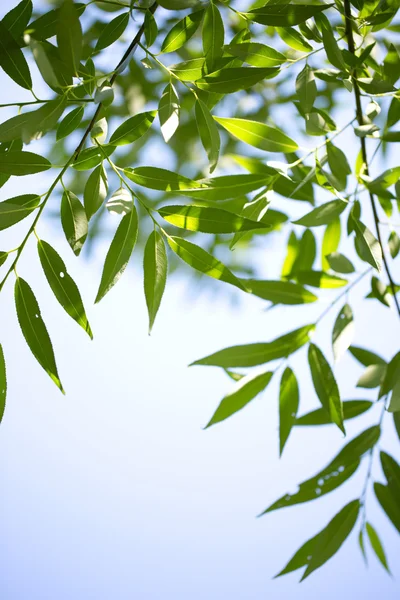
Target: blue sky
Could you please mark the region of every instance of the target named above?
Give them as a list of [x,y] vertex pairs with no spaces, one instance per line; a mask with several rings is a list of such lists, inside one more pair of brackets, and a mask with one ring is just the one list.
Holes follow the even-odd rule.
[[[387,600],[398,598],[398,583],[387,576],[370,552],[370,570],[365,570],[354,533],[337,556],[299,586],[299,572],[278,580],[271,580],[304,541],[319,531],[342,506],[361,493],[366,465],[341,489],[314,502],[255,519],[268,504],[326,465],[344,442],[336,427],[295,430],[280,461],[278,457],[277,380],[273,380],[266,392],[233,418],[206,431],[202,430],[223,395],[232,387],[229,379],[217,370],[187,366],[192,360],[231,344],[269,340],[299,324],[315,320],[316,310],[313,306],[264,312],[263,302],[235,293],[236,307],[225,296],[200,293],[198,287],[189,290],[185,271],[170,280],[152,337],[147,336],[147,318],[142,288],[141,255],[135,252],[131,267],[112,292],[97,306],[92,306],[108,241],[99,242],[90,263],[74,257],[55,224],[48,220],[40,224],[39,235],[58,249],[82,292],[94,334],[93,342],[68,318],[51,295],[38,264],[34,241],[28,246],[18,271],[34,288],[53,342],[67,397],[63,397],[34,360],[21,335],[15,314],[11,280],[0,296],[1,338],[7,360],[9,384],[8,404],[0,433],[0,480],[2,491],[0,518],[1,591],[3,600],[125,600],[132,597],[142,600],[202,600],[321,599],[385,596]],[[390,311],[371,305],[357,314],[357,344],[381,347],[387,359],[397,350]],[[383,538],[393,573],[399,577],[399,537],[370,493],[368,499],[368,516]],[[374,397],[352,389],[356,364],[346,357],[335,370],[345,398]],[[301,412],[317,406],[302,353],[291,362],[301,374]],[[5,186],[0,192],[0,200],[31,189],[38,179],[26,177]],[[398,457],[400,449],[390,419],[386,419],[383,447]],[[1,248],[13,247],[28,226],[26,222],[1,234]],[[20,98],[20,90],[1,75],[2,103]],[[348,424],[349,438],[377,420],[376,412]],[[276,271],[279,246],[265,253],[266,271]],[[337,313],[333,310],[316,339],[322,344]],[[356,308],[368,288],[361,286],[351,298]],[[15,113],[4,111],[3,120]],[[13,4],[6,0],[4,11]]]

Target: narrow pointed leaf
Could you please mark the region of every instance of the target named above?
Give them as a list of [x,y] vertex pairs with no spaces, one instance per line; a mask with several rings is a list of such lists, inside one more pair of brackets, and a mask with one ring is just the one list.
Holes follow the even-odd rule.
[[214,171],[218,161],[220,149],[220,138],[217,126],[206,104],[202,100],[198,98],[195,104],[195,111],[196,121],[201,141],[203,146],[206,151],[210,164],[210,174]]
[[3,173],[7,175],[22,176],[39,173],[48,170],[52,165],[46,158],[34,153],[23,151],[12,151],[5,153],[0,153],[0,173]]
[[310,18],[332,6],[332,4],[321,4],[317,5],[303,4],[277,3],[267,3],[265,6],[251,10],[250,12],[244,13],[246,17],[260,24],[282,27],[292,26],[304,22]]
[[164,240],[158,231],[153,231],[150,235],[145,246],[144,257],[144,288],[146,301],[149,317],[149,333],[151,332],[156,316],[160,306],[166,283],[168,266],[166,250]]
[[85,209],[75,194],[69,191],[64,191],[61,202],[61,221],[64,233],[69,244],[77,257],[80,253],[88,234],[88,223]]
[[299,404],[299,390],[296,377],[293,371],[288,366],[283,373],[280,384],[279,407],[279,426],[280,448],[280,454],[282,454],[285,445],[290,434],[292,428],[295,423]]
[[296,79],[296,92],[299,99],[300,105],[305,114],[309,114],[313,107],[317,94],[317,89],[314,74],[312,70],[307,63]]
[[335,200],[328,202],[321,206],[314,209],[309,213],[294,222],[294,223],[308,227],[315,227],[329,224],[339,216],[347,207],[347,203],[341,200]]
[[5,22],[0,21],[0,66],[11,79],[20,86],[28,90],[32,88],[32,81],[28,64],[22,51],[12,35],[4,23]]
[[159,120],[160,118],[161,131],[164,139],[167,144],[174,134],[179,124],[179,119],[180,107],[178,94],[173,84],[169,83],[165,88],[163,92],[159,103],[158,110]]
[[72,0],[64,0],[61,6],[58,14],[57,29],[57,44],[61,54],[71,76],[78,76],[79,67],[82,53],[82,29],[80,24],[79,17]]
[[203,53],[204,53],[207,68],[210,73],[213,69],[216,59],[222,56],[224,47],[224,26],[222,18],[217,5],[211,0],[205,11],[202,32]]
[[217,234],[232,233],[240,231],[249,231],[257,229],[265,229],[267,225],[253,221],[219,208],[211,208],[211,207],[171,205],[158,209],[158,213],[167,221],[177,227],[192,231],[197,231]]
[[204,13],[203,9],[188,15],[180,21],[169,31],[162,44],[161,49],[161,53],[173,52],[184,46],[189,39],[194,35],[198,28]]
[[353,313],[349,304],[345,304],[339,313],[335,321],[332,336],[332,344],[335,361],[338,361],[345,353],[350,346],[354,336],[354,320]]
[[149,111],[133,116],[120,125],[111,136],[110,141],[110,145],[118,146],[128,144],[134,142],[146,133],[153,122],[157,111]]
[[314,343],[309,345],[308,360],[315,390],[318,397],[323,407],[330,416],[332,421],[345,433],[343,421],[343,409],[336,380],[330,366],[320,349]]
[[2,421],[5,409],[6,404],[7,382],[6,371],[6,367],[3,349],[0,343],[0,423]]
[[298,144],[278,129],[270,127],[260,122],[244,119],[232,118],[214,117],[217,122],[236,138],[250,145],[265,151],[272,152],[281,152],[285,153],[297,151]]
[[127,12],[119,15],[110,21],[102,31],[97,41],[95,48],[96,51],[99,51],[109,46],[119,39],[125,30],[129,22],[129,12]]
[[250,279],[246,281],[246,286],[252,294],[269,301],[274,304],[293,305],[305,304],[317,301],[318,298],[311,292],[302,286],[298,284],[287,281],[259,280]]
[[371,232],[362,222],[357,219],[353,219],[356,233],[356,240],[358,244],[359,251],[363,259],[380,272],[382,269],[382,250],[378,241]]
[[[328,413],[324,408],[320,408],[301,416],[296,419],[296,426],[311,426],[332,424]],[[373,406],[373,402],[368,400],[348,400],[343,402],[343,419],[346,420],[352,419],[367,411]]]
[[0,230],[3,230],[14,225],[31,214],[38,206],[40,202],[40,197],[35,194],[24,194],[24,195],[13,197],[0,203]]
[[236,44],[230,44],[228,48],[230,53],[242,59],[249,64],[256,67],[278,67],[287,60],[285,56],[273,48],[260,43],[246,42]]
[[213,72],[206,76],[197,80],[196,85],[199,89],[210,92],[226,94],[230,93],[234,93],[240,90],[245,90],[251,88],[259,82],[267,78],[271,78],[278,74],[279,69],[271,68],[245,67],[228,67]]
[[82,120],[84,113],[84,106],[79,106],[68,113],[64,118],[59,124],[57,130],[56,137],[57,141],[66,137],[78,128]]
[[400,506],[398,500],[389,486],[378,483],[374,483],[374,488],[375,494],[382,508],[396,529],[400,532]]
[[390,571],[387,560],[386,555],[382,543],[376,530],[371,523],[367,522],[366,525],[366,529],[370,543],[377,557],[381,563],[388,573],[390,573]]

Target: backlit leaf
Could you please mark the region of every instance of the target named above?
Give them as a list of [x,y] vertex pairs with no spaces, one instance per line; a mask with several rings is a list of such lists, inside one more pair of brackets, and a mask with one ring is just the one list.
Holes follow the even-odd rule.
[[32,80],[27,62],[19,46],[3,21],[0,21],[0,66],[10,78],[14,80],[18,85],[28,90],[32,88]]
[[332,421],[345,433],[343,421],[343,408],[337,383],[331,368],[320,349],[314,344],[310,344],[308,354],[308,358],[312,379],[316,393],[323,407],[330,416]]
[[344,354],[350,346],[354,336],[354,322],[353,313],[349,304],[345,304],[339,313],[334,324],[332,338],[332,344],[335,361],[338,361]]
[[5,153],[0,153],[0,172],[8,175],[23,176],[42,172],[48,170],[52,165],[46,158],[34,153],[23,151],[12,151]]
[[109,46],[119,39],[125,30],[129,22],[129,14],[130,13],[126,12],[119,15],[106,24],[105,28],[102,31],[96,43],[95,50],[99,51]]
[[175,88],[171,82],[164,88],[158,107],[158,111],[161,127],[161,131],[165,141],[168,143],[178,127],[179,123],[179,117],[180,109],[179,98]]
[[149,317],[149,333],[151,332],[163,295],[166,283],[168,266],[166,250],[164,241],[159,232],[155,230],[150,235],[145,246],[144,257],[144,286],[146,301]]
[[76,256],[80,254],[82,248],[88,234],[88,223],[86,213],[84,208],[77,196],[71,192],[66,190],[63,194],[61,202],[61,221],[64,233],[69,244]]
[[280,384],[279,407],[279,419],[280,453],[281,455],[290,433],[292,428],[295,423],[299,404],[299,390],[296,377],[293,371],[288,366],[283,373]]
[[201,141],[206,152],[210,163],[210,173],[212,173],[216,166],[218,161],[220,149],[220,139],[218,130],[215,122],[206,104],[198,97],[195,104],[195,113],[197,125]]
[[[296,419],[296,426],[311,426],[332,424],[329,415],[324,408],[320,408],[301,416]],[[373,402],[368,400],[346,400],[342,402],[343,408],[343,419],[346,420],[352,419],[367,411],[373,406]]]
[[227,67],[213,72],[197,80],[196,85],[199,89],[210,92],[226,94],[248,89],[252,87],[264,79],[273,77],[278,74],[278,69],[272,68],[246,67]]
[[259,228],[265,228],[266,226],[258,222],[247,219],[222,209],[196,206],[191,206],[171,205],[158,209],[159,214],[166,220],[177,227],[183,228],[192,231],[199,231],[207,233],[232,233],[242,231],[247,231]]
[[298,284],[287,281],[262,280],[246,279],[246,286],[250,293],[273,303],[273,304],[294,305],[304,304],[317,301],[318,298],[311,292],[302,286]]
[[174,25],[165,38],[162,44],[161,53],[173,52],[179,49],[192,37],[197,30],[204,13],[203,9],[188,15]]
[[0,230],[3,230],[14,225],[31,214],[38,206],[41,198],[35,194],[26,194],[11,198],[0,203]]
[[268,126],[263,123],[246,119],[230,118],[214,117],[216,121],[235,137],[241,141],[260,149],[269,152],[292,152],[297,150],[298,144],[279,130]]
[[78,76],[79,66],[82,53],[82,30],[77,11],[72,0],[64,0],[61,6],[58,14],[57,29],[57,44],[61,54],[71,76]]
[[146,133],[151,126],[152,123],[156,114],[155,110],[136,115],[130,118],[120,125],[111,136],[110,140],[110,144],[117,146],[128,144],[134,142]]
[[7,382],[6,371],[6,367],[3,349],[0,343],[0,424],[4,414],[6,404]]

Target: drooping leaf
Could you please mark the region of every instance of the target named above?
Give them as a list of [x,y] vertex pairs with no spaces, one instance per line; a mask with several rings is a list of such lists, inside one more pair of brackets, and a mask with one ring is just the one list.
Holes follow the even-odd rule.
[[191,206],[171,205],[158,209],[158,213],[167,221],[175,226],[191,231],[198,231],[206,233],[222,234],[243,231],[249,231],[257,229],[265,229],[267,225],[253,221],[219,208],[213,208],[189,205]]
[[382,543],[376,530],[371,523],[367,522],[366,525],[366,529],[370,543],[377,557],[387,572],[391,573],[390,572],[385,552]]
[[308,360],[315,391],[323,407],[330,416],[332,421],[345,433],[345,429],[343,421],[343,408],[337,383],[330,366],[320,349],[314,344],[310,344],[308,354]]
[[317,89],[314,74],[312,70],[307,63],[296,79],[296,91],[299,99],[300,105],[305,114],[309,114],[313,107],[317,94]]
[[231,393],[224,397],[207,425],[206,428],[211,426],[226,419],[237,412],[242,409],[252,400],[267,387],[273,375],[272,371],[254,375],[248,375],[240,379],[240,380]]
[[287,60],[285,56],[273,48],[260,43],[250,42],[243,42],[236,44],[230,44],[228,49],[231,54],[240,58],[250,65],[257,67],[278,67]]
[[379,387],[383,383],[387,368],[385,364],[370,364],[366,369],[362,375],[361,375],[356,384],[357,387],[368,389],[373,389]]
[[66,190],[63,194],[61,202],[61,221],[64,233],[69,244],[76,256],[80,254],[82,248],[88,234],[88,223],[85,209],[75,194],[70,191]]
[[3,17],[2,22],[3,24],[8,30],[16,41],[24,32],[28,24],[32,14],[33,5],[32,4],[32,0],[22,0]]
[[203,51],[208,72],[212,72],[216,60],[222,56],[224,49],[224,25],[218,6],[211,0],[208,5],[205,11],[202,29],[202,35]]
[[246,286],[250,293],[273,303],[273,304],[294,305],[304,304],[317,301],[318,298],[311,292],[302,286],[298,284],[287,281],[261,280],[246,279]]
[[122,218],[111,244],[106,257],[103,270],[100,284],[95,301],[95,304],[99,302],[117,282],[123,273],[127,265],[135,246],[138,233],[138,218],[135,206],[132,206],[132,210]]
[[198,28],[204,13],[203,9],[190,14],[174,25],[165,38],[161,47],[161,53],[173,52],[184,46],[189,39],[194,35]]
[[354,321],[353,312],[349,304],[345,304],[339,313],[334,324],[332,336],[332,344],[335,361],[338,361],[344,354],[350,346],[354,336]]
[[117,191],[113,193],[106,203],[106,207],[109,213],[119,215],[124,215],[131,211],[134,201],[133,197],[131,192],[121,186]]
[[84,330],[92,340],[93,335],[87,318],[79,290],[76,284],[67,271],[65,264],[62,259],[52,246],[43,240],[38,240],[38,251],[41,264],[48,282],[54,294],[58,301],[64,309]]
[[294,222],[294,223],[308,227],[315,227],[329,224],[334,220],[346,209],[347,203],[341,200],[332,200],[314,209],[309,213]]
[[279,69],[273,68],[245,67],[228,67],[213,72],[195,81],[196,85],[199,89],[210,92],[226,94],[230,93],[234,93],[240,90],[245,90],[251,88],[259,82],[267,78],[271,78],[278,74]]
[[71,165],[75,170],[80,171],[88,170],[93,168],[100,164],[105,158],[111,156],[115,149],[116,149],[116,145],[107,144],[100,147],[96,145],[83,150],[76,159]]
[[369,229],[362,222],[357,219],[353,219],[355,227],[356,237],[356,241],[358,244],[359,251],[363,259],[380,272],[382,268],[382,250],[378,241]]
[[[324,408],[320,408],[301,416],[296,419],[296,426],[311,426],[331,424],[330,416]],[[346,420],[352,419],[367,411],[373,406],[373,402],[368,400],[346,400],[342,402],[343,408],[343,419]]]
[[3,349],[0,343],[0,424],[2,420],[4,415],[6,403],[7,384],[6,367]]
[[64,392],[58,373],[51,341],[40,312],[39,306],[32,290],[27,282],[18,276],[15,285],[15,302],[18,320],[25,339],[30,349],[37,360],[60,390]]
[[163,92],[159,103],[158,110],[159,119],[160,119],[161,130],[164,140],[168,143],[178,127],[179,123],[179,119],[180,107],[178,94],[173,84],[170,82],[165,88]]
[[296,377],[293,371],[288,366],[283,373],[280,384],[279,407],[279,427],[280,449],[280,454],[282,454],[285,445],[290,434],[292,428],[295,423],[299,404],[299,390]]
[[102,50],[106,48],[112,44],[120,38],[125,30],[129,22],[129,12],[126,12],[119,15],[106,24],[105,28],[102,31],[97,41],[95,46],[95,50],[98,51]]
[[206,152],[210,163],[210,174],[214,171],[218,161],[220,149],[220,139],[218,129],[214,120],[206,104],[198,97],[195,104],[195,113],[197,125],[201,141]]
[[298,144],[279,130],[268,126],[263,123],[246,119],[230,118],[214,117],[216,121],[226,129],[230,133],[239,140],[262,150],[270,152],[293,152],[297,150]]
[[[312,287],[327,289],[333,289],[340,288],[345,286],[349,283],[346,279],[320,271],[316,271],[310,270],[311,271],[301,270],[298,271],[293,269],[296,276],[298,282],[304,285],[308,285]],[[293,266],[296,267],[296,264]]]
[[38,173],[48,170],[52,165],[46,158],[34,153],[23,151],[12,151],[5,153],[0,153],[0,173],[3,173],[7,175],[22,176]]
[[280,38],[290,47],[300,52],[311,52],[313,48],[308,42],[304,36],[293,27],[275,27],[275,29]]
[[88,220],[97,212],[102,205],[107,194],[108,187],[106,175],[105,171],[102,165],[98,165],[92,172],[86,182],[84,190],[84,204],[86,215]]
[[295,352],[309,341],[309,334],[314,329],[314,325],[307,325],[289,333],[279,337],[271,342],[234,346],[222,350],[191,363],[197,365],[214,366],[226,368],[245,367],[250,367],[260,365],[281,358],[287,357]]
[[18,44],[3,21],[0,21],[0,66],[11,79],[20,86],[28,90],[32,88],[32,81],[28,64]]
[[377,365],[377,364],[386,365],[386,361],[381,357],[373,352],[353,345],[349,349],[350,353],[354,356],[354,358],[364,366]]
[[328,264],[331,269],[338,273],[345,274],[352,274],[355,270],[354,266],[352,263],[347,257],[342,254],[337,252],[335,252],[326,255],[326,260]]
[[382,508],[396,529],[400,532],[400,507],[398,501],[398,497],[396,497],[390,487],[386,485],[376,482],[374,484],[374,488],[375,494]]
[[24,195],[13,197],[0,203],[0,231],[12,226],[28,216],[38,207],[40,200],[40,196],[33,194],[24,194]]
[[79,67],[82,54],[82,30],[78,14],[72,0],[64,0],[59,10],[57,22],[57,44],[69,73],[72,76],[78,76]]
[[57,129],[56,136],[57,141],[63,139],[69,135],[78,128],[82,120],[84,113],[84,106],[79,106],[68,113],[59,124]]
[[149,333],[151,332],[156,316],[160,306],[166,283],[168,266],[166,250],[164,241],[159,232],[155,230],[150,235],[145,246],[144,257],[144,288],[149,318]]
[[265,6],[251,10],[250,12],[244,13],[246,17],[254,21],[263,25],[285,27],[296,25],[305,21],[332,6],[332,4],[321,4],[317,5],[303,4],[277,3],[267,3]]
[[322,34],[324,48],[328,59],[331,64],[337,68],[342,71],[346,71],[347,69],[344,59],[336,40],[331,26],[329,21],[325,15],[319,14],[317,22]]

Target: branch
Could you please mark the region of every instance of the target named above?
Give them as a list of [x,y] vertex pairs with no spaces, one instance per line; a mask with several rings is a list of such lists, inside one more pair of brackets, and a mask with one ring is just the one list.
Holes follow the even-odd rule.
[[[375,198],[371,191],[369,195],[378,240],[381,247],[384,266],[387,275],[394,300],[399,317],[400,317],[400,305],[396,295],[396,287],[390,271],[389,265],[385,253],[379,226],[379,218]],[[344,0],[345,22],[345,27],[348,46],[348,51],[355,56],[355,46],[352,27],[352,20],[350,0]],[[353,86],[356,105],[356,118],[361,127],[364,123],[361,101],[361,91],[353,71],[351,77]],[[369,176],[369,164],[367,154],[365,137],[360,137],[362,158],[365,165],[365,174]]]

